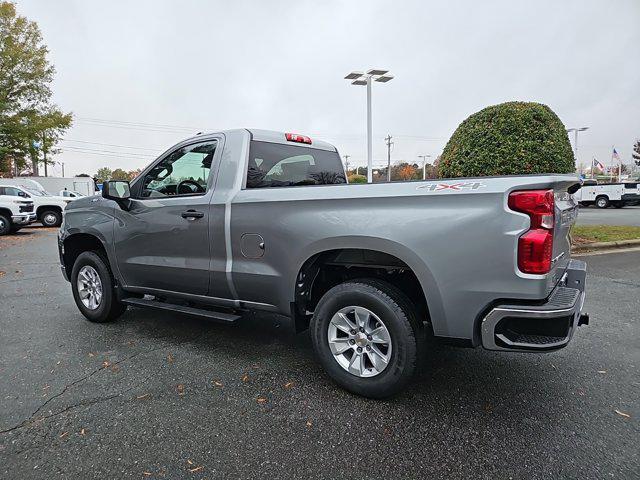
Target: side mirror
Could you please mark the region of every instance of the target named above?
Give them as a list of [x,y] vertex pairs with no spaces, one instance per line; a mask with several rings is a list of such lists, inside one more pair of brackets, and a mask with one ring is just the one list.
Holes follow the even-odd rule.
[[130,196],[130,186],[128,181],[114,180],[103,182],[102,197],[108,199],[116,201],[120,206],[122,208],[126,210],[128,207]]

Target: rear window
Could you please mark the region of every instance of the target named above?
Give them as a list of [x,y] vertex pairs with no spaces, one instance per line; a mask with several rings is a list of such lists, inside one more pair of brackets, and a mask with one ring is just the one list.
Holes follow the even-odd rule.
[[337,152],[328,151],[305,147],[265,142],[252,141],[251,144],[247,175],[247,188],[263,188],[311,185],[344,184],[346,181],[340,158]]

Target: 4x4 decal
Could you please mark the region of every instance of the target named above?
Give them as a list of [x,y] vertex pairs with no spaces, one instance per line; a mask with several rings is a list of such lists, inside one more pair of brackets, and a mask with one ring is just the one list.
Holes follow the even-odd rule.
[[417,187],[419,189],[425,189],[431,192],[437,191],[448,190],[453,190],[457,191],[464,190],[476,190],[487,186],[481,182],[460,182],[458,183],[443,183],[424,185]]

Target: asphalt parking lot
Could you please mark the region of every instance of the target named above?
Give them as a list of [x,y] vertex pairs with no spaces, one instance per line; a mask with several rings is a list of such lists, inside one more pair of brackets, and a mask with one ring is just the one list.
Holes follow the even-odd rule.
[[595,207],[581,207],[577,220],[577,225],[613,225],[640,226],[640,206],[628,206],[621,209],[612,208],[602,209]]
[[250,317],[234,328],[174,314],[131,309],[116,323],[97,325],[85,321],[74,305],[69,286],[59,274],[54,229],[28,228],[16,235],[0,238],[0,434],[0,478],[251,478],[261,477],[380,478],[638,478],[640,471],[639,426],[640,408],[640,341],[640,250],[585,257],[589,265],[586,308],[591,315],[591,326],[581,327],[568,348],[551,354],[507,354],[431,344],[422,375],[408,391],[388,401],[373,401],[353,396],[335,387],[315,362],[307,334],[291,335],[280,318]]

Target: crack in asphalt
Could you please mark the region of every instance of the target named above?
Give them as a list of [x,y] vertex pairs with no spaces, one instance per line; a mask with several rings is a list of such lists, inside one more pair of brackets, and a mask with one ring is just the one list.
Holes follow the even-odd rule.
[[[4,430],[0,430],[0,434],[8,433],[30,425],[37,414],[53,400],[62,396],[66,393],[68,389],[87,380],[97,373],[106,369],[130,360],[140,355],[152,353],[168,346],[166,343],[162,345],[148,350],[141,351],[108,365],[99,367],[90,373],[68,384],[58,393],[50,397],[31,414],[27,419],[12,427]],[[147,381],[151,377],[149,376],[142,382],[120,392],[106,397],[101,397],[88,402],[87,401],[79,402],[51,415],[44,416],[39,420],[44,420],[60,414],[79,406],[90,405],[111,399],[121,395]]]

